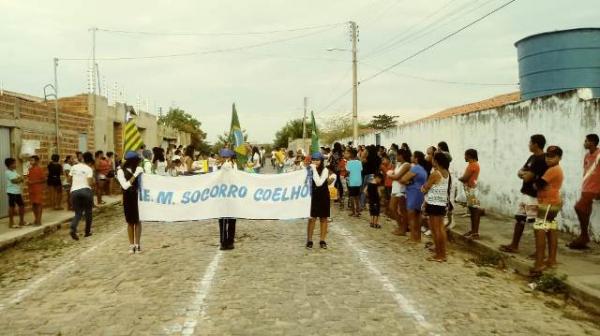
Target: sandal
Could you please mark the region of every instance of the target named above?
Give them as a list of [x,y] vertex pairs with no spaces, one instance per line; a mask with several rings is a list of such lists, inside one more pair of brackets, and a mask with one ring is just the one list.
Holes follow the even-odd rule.
[[381,225],[377,224],[375,224],[374,223],[373,228],[380,229],[381,229]]
[[532,277],[540,277],[546,269],[546,267],[545,266],[541,266],[543,267],[535,268],[536,267],[530,268],[529,272],[529,276]]
[[477,233],[473,233],[469,236],[465,238],[467,238],[473,240],[479,240],[480,238],[479,234]]
[[307,249],[312,249],[313,245],[313,242],[311,241],[307,241],[306,246]]
[[565,245],[567,247],[574,250],[586,250],[590,248],[587,245],[587,243],[585,243],[579,240],[575,240]]
[[499,248],[500,251],[508,253],[517,253],[519,252],[518,248],[515,248],[511,245],[501,245]]
[[440,263],[445,262],[448,260],[445,258],[438,258],[431,256],[433,257],[429,257],[425,259],[428,261],[432,261]]
[[471,235],[473,235],[472,231],[467,231],[469,232],[464,233],[462,236],[466,238],[470,238]]

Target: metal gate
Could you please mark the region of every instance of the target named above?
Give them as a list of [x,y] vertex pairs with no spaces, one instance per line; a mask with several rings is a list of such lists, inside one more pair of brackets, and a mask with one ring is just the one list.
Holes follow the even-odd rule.
[[6,196],[6,167],[4,163],[4,159],[10,157],[10,128],[0,127],[0,160],[1,158],[0,167],[0,218],[8,216],[8,200]]

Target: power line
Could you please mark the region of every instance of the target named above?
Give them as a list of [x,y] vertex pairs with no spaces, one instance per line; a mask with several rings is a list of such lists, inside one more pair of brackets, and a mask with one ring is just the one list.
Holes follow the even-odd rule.
[[466,29],[472,26],[486,18],[491,15],[499,11],[517,0],[511,0],[507,2],[475,20],[457,30],[447,35],[435,42],[425,47],[405,58],[364,79],[359,82],[363,83],[373,79],[382,74],[392,69],[413,58],[430,49],[454,36]]
[[419,25],[425,22],[430,18],[436,15],[442,11],[452,3],[457,0],[450,0],[439,8],[421,20],[416,23],[412,25],[406,30],[401,32],[402,33],[397,34],[383,43],[379,46],[375,48],[370,52],[363,56],[362,55],[362,59],[365,59],[369,57],[373,54],[379,51],[384,50],[388,48],[390,43],[394,43],[393,41],[406,35],[415,28]]
[[143,35],[166,36],[235,36],[258,35],[264,35],[280,33],[301,31],[308,30],[338,26],[346,22],[340,22],[340,23],[317,25],[295,28],[275,30],[243,32],[161,32],[139,31],[133,31],[104,28],[98,28],[96,30],[111,33]]
[[[497,0],[488,0],[483,3],[471,9],[467,9],[468,5],[462,7],[457,11],[449,15],[445,18],[437,21],[415,33],[397,41],[380,51],[380,52],[377,56],[381,55],[417,40],[422,38],[425,36],[430,34],[440,28],[449,24],[453,21],[455,21],[461,16],[465,16]],[[461,14],[460,11],[466,10]]]
[[352,90],[354,89],[350,88],[349,89],[345,91],[334,99],[324,107],[317,110],[324,111],[326,110],[338,101],[343,98],[347,95],[352,92]]
[[[395,75],[399,77],[408,78],[424,81],[431,82],[447,84],[463,85],[470,86],[518,86],[520,83],[495,83],[475,82],[457,81],[438,79],[434,79],[396,72],[392,70],[389,70],[390,73]],[[362,62],[361,63],[362,65],[366,65],[375,69],[382,70],[372,65]]]
[[[322,33],[332,29],[336,26],[330,26],[330,27],[317,31],[291,37],[272,40],[238,47],[209,50],[194,52],[161,55],[141,56],[122,57],[118,57],[96,58],[96,60],[107,61],[129,60],[144,59],[152,59],[167,58],[180,57],[195,56],[228,52],[240,51],[242,50],[251,49],[273,44],[285,42],[302,38]],[[60,60],[77,61],[88,61],[90,58],[60,58]]]

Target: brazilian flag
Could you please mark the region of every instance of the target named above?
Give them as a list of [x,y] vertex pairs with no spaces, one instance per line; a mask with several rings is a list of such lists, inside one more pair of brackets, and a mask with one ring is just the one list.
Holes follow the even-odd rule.
[[236,109],[235,102],[232,107],[232,115],[230,131],[229,136],[229,140],[231,144],[232,149],[235,151],[238,164],[239,167],[244,167],[247,161],[248,152],[247,147],[244,140],[244,136],[242,131]]

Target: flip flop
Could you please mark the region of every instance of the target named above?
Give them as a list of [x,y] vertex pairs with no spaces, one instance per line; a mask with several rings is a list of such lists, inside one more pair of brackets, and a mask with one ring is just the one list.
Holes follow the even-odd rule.
[[441,259],[433,257],[427,257],[426,259],[427,261],[431,261],[441,263],[448,261],[445,258]]

